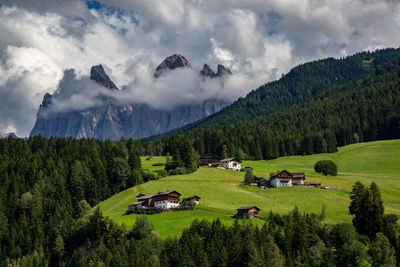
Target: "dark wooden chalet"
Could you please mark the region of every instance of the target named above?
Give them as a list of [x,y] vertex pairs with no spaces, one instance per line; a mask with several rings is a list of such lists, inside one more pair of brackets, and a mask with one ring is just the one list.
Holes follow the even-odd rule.
[[305,174],[303,173],[291,173],[293,177],[292,180],[292,185],[303,185],[304,183],[305,178]]
[[269,181],[263,178],[258,182],[257,186],[263,189],[268,188],[270,185]]
[[242,207],[237,209],[237,213],[236,217],[240,219],[244,219],[248,218],[252,219],[253,218],[258,218],[258,212],[261,210],[256,206],[250,206],[246,207]]
[[197,204],[199,204],[200,197],[196,195],[194,195],[183,199],[182,201],[182,205],[185,205],[191,202],[193,202]]
[[208,154],[203,154],[199,159],[199,166],[202,167],[216,167],[219,163],[221,159],[218,155],[211,153],[206,153]]

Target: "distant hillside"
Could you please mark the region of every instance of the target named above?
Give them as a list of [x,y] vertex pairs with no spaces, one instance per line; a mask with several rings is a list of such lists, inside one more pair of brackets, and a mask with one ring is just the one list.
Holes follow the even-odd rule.
[[[210,152],[224,156],[233,156],[243,159],[270,159],[290,155],[302,155],[337,151],[337,147],[359,142],[400,138],[400,56],[373,69],[373,62],[380,62],[398,54],[399,50],[390,49],[379,51],[374,54],[364,53],[343,60],[341,64],[347,60],[353,59],[360,64],[369,71],[346,83],[313,91],[303,91],[308,92],[301,103],[293,103],[285,108],[279,107],[277,111],[268,113],[250,119],[252,110],[258,112],[255,107],[265,110],[273,109],[267,106],[261,108],[262,98],[237,113],[241,106],[236,103],[250,103],[254,95],[260,95],[273,85],[281,85],[286,79],[284,78],[252,93],[244,99],[239,100],[219,113],[204,120],[191,128],[181,129],[192,141],[196,150],[201,154]],[[314,72],[318,73],[316,65],[325,66],[327,62],[334,62],[333,58],[325,61],[320,61],[307,65],[315,67]],[[236,123],[226,125],[218,118],[236,118]],[[168,144],[170,136],[155,138],[154,144],[161,142]],[[306,86],[304,77],[299,79],[299,87],[292,87],[306,89],[312,87]],[[380,60],[373,59],[372,55],[380,55]],[[171,153],[166,145],[163,153]],[[142,143],[147,146],[152,143],[148,142]],[[350,73],[345,72],[349,80]],[[311,79],[310,84],[317,80]],[[297,84],[293,78],[292,83]],[[297,68],[302,68],[308,64]]]
[[198,129],[185,133],[192,137],[195,147],[200,154],[204,152],[223,153],[241,158],[258,159],[269,159],[281,156],[300,154],[310,154],[336,151],[336,147],[358,142],[388,139],[400,138],[400,57],[378,67],[374,71],[344,85],[332,88],[326,91],[317,98],[300,105],[295,105],[289,108],[265,116],[261,116],[252,121],[234,126],[226,126],[218,128]]
[[290,72],[277,81],[268,83],[251,92],[244,98],[239,99],[219,112],[183,128],[183,130],[198,128],[213,128],[225,125],[238,124],[250,121],[256,117],[269,114],[286,108],[295,104],[301,104],[317,96],[328,89],[336,86],[345,84],[352,80],[372,71],[377,67],[387,62],[400,55],[400,49],[386,49],[373,52],[364,52],[360,53],[340,59],[329,58],[306,63],[293,68]]
[[[185,197],[195,194],[201,197],[200,204],[194,211],[170,211],[158,214],[149,215],[148,219],[154,224],[155,230],[162,237],[178,235],[196,219],[205,219],[212,220],[218,217],[224,224],[230,224],[235,221],[231,217],[235,212],[236,208],[249,205],[256,205],[262,210],[261,215],[266,215],[271,211],[285,214],[296,206],[303,212],[320,214],[323,203],[326,208],[326,223],[350,222],[351,218],[348,212],[349,198],[348,194],[351,190],[354,183],[359,180],[366,184],[375,181],[381,189],[386,212],[400,215],[400,171],[398,167],[400,163],[400,140],[390,140],[355,144],[343,147],[336,153],[287,157],[266,161],[251,161],[243,162],[243,166],[252,166],[257,176],[268,177],[270,172],[286,169],[293,171],[305,172],[307,181],[320,181],[323,186],[339,187],[341,190],[328,190],[294,187],[262,190],[256,187],[240,185],[244,178],[244,173],[228,170],[223,170],[212,168],[202,168],[193,174],[167,177],[159,180],[142,184],[136,188],[143,193],[157,192],[163,188],[177,190]],[[135,191],[131,188],[112,196],[98,205],[105,216],[109,217],[120,224],[124,223],[128,228],[132,226],[136,218],[135,214],[125,215],[128,205],[136,201]],[[335,177],[330,176],[326,177],[314,172],[313,167],[316,161],[326,159],[333,160],[338,166],[339,174]],[[252,222],[257,224],[257,219]]]

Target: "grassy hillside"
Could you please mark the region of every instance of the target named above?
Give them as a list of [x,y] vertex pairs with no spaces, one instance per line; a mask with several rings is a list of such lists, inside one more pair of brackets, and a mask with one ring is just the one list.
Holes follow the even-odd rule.
[[165,166],[152,166],[155,164],[161,164],[159,163],[165,164],[166,162],[166,157],[154,156],[150,158],[152,159],[146,160],[150,157],[146,156],[142,156],[144,157],[141,157],[141,161],[142,169],[146,171],[150,171],[157,175],[160,170],[164,169]]
[[[173,189],[182,193],[183,197],[195,194],[200,196],[201,200],[195,211],[175,212],[170,211],[155,215],[148,215],[149,219],[154,225],[157,232],[163,237],[177,235],[195,219],[212,219],[219,218],[226,223],[230,223],[234,221],[231,217],[239,206],[256,205],[262,209],[261,215],[267,215],[270,210],[281,213],[285,213],[291,210],[297,205],[301,211],[319,213],[323,204],[326,206],[326,223],[348,222],[352,220],[348,213],[349,199],[348,195],[354,182],[358,180],[367,183],[373,181],[377,182],[380,187],[385,206],[386,212],[400,214],[400,150],[400,140],[394,140],[355,144],[340,148],[338,152],[333,154],[320,154],[308,156],[291,156],[268,161],[252,161],[244,162],[242,166],[252,166],[256,175],[267,177],[269,173],[285,169],[296,172],[305,172],[307,181],[321,181],[324,186],[339,187],[340,190],[331,191],[314,188],[285,188],[261,190],[259,188],[241,185],[245,173],[227,170],[203,168],[192,174],[181,176],[174,176],[140,185],[137,190],[144,193],[150,193],[165,189]],[[105,215],[120,223],[130,226],[134,223],[136,215],[124,215],[128,205],[136,200],[134,189],[130,188],[102,202],[98,205]],[[313,169],[314,162],[321,159],[332,159],[338,166],[339,174],[335,177],[324,177],[315,173]]]

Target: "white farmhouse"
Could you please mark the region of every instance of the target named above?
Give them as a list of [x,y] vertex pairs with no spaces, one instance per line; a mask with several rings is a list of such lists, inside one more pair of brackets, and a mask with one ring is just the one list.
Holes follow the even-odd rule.
[[270,180],[269,182],[271,187],[276,187],[274,188],[280,187],[284,187],[296,185],[294,186],[304,186],[305,184],[304,179],[305,181],[305,174],[303,173],[291,173],[285,170],[275,173],[270,173]]
[[152,208],[164,210],[169,210],[169,209],[178,207],[180,205],[179,203],[181,194],[174,190],[170,190],[170,191],[154,193],[152,194],[139,194],[137,197],[137,202],[133,203],[129,206],[129,211],[135,211],[141,209],[147,209]]
[[242,170],[241,169],[241,161],[239,159],[235,158],[227,158],[220,161],[222,167],[226,169],[230,169],[238,171]]

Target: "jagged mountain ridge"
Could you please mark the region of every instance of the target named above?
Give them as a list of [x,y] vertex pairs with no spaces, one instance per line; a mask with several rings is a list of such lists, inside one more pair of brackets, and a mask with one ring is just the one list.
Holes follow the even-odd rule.
[[[108,102],[101,106],[91,108],[87,110],[81,111],[50,113],[49,109],[52,99],[52,95],[46,94],[39,109],[36,122],[31,132],[31,137],[40,134],[45,137],[63,137],[86,138],[104,139],[109,138],[116,141],[122,137],[129,138],[138,139],[160,134],[183,126],[189,124],[202,118],[213,114],[229,104],[229,102],[221,99],[209,99],[197,104],[179,106],[170,111],[155,109],[146,104],[131,104],[119,106]],[[181,55],[176,54],[165,59],[157,68],[154,77],[160,77],[164,71],[172,71],[177,68],[184,67],[191,67],[190,63]],[[106,73],[102,65],[92,66],[90,73],[90,79],[107,88],[114,90],[118,90],[117,86],[114,84]],[[220,64],[218,68],[218,73],[213,76],[207,75],[211,78],[219,77],[231,72]]]
[[0,131],[0,139],[12,137],[13,138],[18,138],[15,133],[11,132],[12,133],[7,133]]

